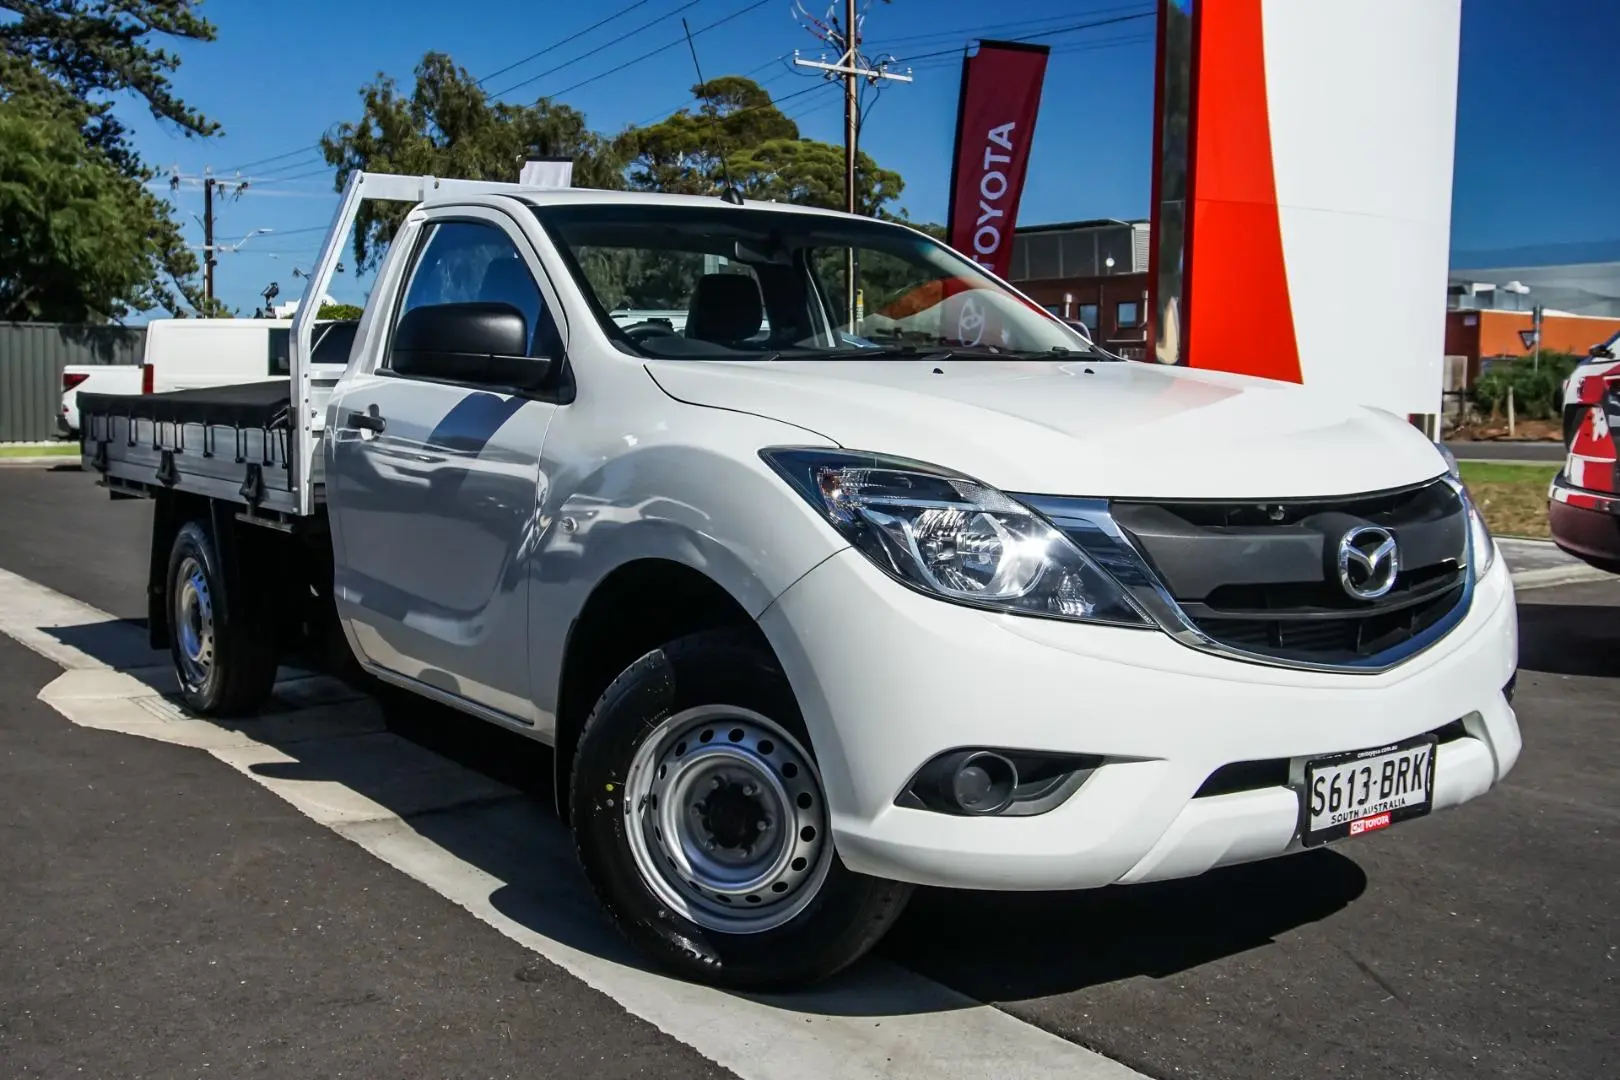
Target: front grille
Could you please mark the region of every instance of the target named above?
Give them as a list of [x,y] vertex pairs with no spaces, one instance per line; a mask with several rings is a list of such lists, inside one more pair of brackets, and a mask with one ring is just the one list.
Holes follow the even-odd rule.
[[[1441,480],[1416,487],[1347,498],[1287,500],[1268,502],[1133,502],[1112,504],[1115,520],[1137,546],[1189,622],[1212,641],[1229,648],[1282,661],[1353,667],[1374,661],[1429,630],[1453,612],[1466,594],[1467,511],[1457,490]],[[1382,526],[1395,538],[1402,560],[1392,588],[1376,601],[1351,597],[1339,581],[1336,563],[1339,537],[1360,525]]]

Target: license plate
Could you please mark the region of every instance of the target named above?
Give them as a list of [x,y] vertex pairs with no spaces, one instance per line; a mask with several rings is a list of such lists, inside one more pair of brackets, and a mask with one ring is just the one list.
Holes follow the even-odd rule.
[[1431,809],[1436,739],[1431,735],[1396,745],[1309,760],[1305,767],[1301,833],[1303,846],[1313,846],[1382,829],[1396,822],[1428,813]]

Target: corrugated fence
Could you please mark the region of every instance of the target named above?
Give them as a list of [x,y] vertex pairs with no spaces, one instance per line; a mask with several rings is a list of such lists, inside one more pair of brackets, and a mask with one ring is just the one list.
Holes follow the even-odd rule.
[[144,357],[145,330],[115,326],[42,323],[0,323],[0,442],[35,441],[57,438],[57,418],[62,399],[61,374],[65,365],[140,364]]

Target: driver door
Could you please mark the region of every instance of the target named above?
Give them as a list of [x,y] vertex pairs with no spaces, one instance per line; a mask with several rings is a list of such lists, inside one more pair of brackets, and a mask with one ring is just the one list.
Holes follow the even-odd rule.
[[329,415],[333,418],[326,477],[329,515],[334,534],[336,598],[353,643],[365,664],[529,724],[534,720],[529,682],[527,561],[535,549],[540,483],[540,451],[557,402],[556,393],[403,373],[391,365],[392,340],[402,320],[421,307],[482,302],[510,305],[524,316],[532,358],[551,360],[550,378],[561,374],[564,346],[551,315],[556,301],[529,241],[510,219],[494,211],[453,208],[429,213],[401,278],[400,295],[370,370],[346,379]]

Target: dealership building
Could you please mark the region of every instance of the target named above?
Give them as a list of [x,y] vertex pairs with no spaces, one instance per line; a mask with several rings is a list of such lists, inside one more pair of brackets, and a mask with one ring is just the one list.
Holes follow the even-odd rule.
[[[1620,262],[1451,271],[1446,291],[1445,354],[1465,358],[1469,381],[1478,374],[1482,360],[1528,353],[1520,334],[1532,328],[1532,307],[1543,306],[1542,348],[1580,354],[1620,332]],[[1024,292],[1059,317],[1084,323],[1098,342],[1118,354],[1145,359],[1149,289],[1150,226],[1148,220],[1090,219],[1017,228],[1008,278]]]
[[1145,359],[1148,306],[1149,221],[1141,220],[1094,219],[1016,229],[1008,278],[1025,293],[1061,318],[1084,323],[1098,343],[1116,353],[1135,359]]

